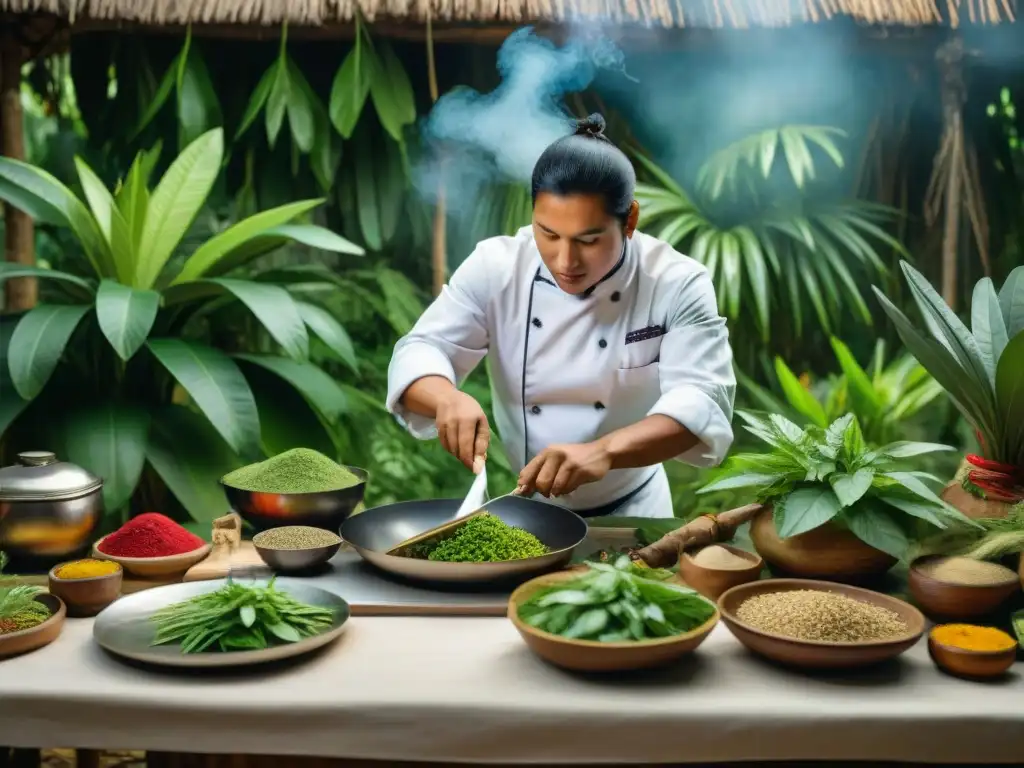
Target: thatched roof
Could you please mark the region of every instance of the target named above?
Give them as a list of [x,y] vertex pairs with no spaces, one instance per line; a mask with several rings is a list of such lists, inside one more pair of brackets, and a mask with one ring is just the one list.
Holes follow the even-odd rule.
[[541,21],[602,20],[618,23],[636,22],[661,27],[774,27],[847,18],[863,24],[914,26],[943,24],[955,27],[965,23],[991,24],[1013,20],[1015,0],[0,0],[0,11],[11,13],[48,13],[74,21],[88,20],[153,25],[209,24],[277,25],[284,21],[297,26],[320,26],[350,22],[358,8],[368,20],[385,18],[421,24],[429,17],[442,22],[520,23]]

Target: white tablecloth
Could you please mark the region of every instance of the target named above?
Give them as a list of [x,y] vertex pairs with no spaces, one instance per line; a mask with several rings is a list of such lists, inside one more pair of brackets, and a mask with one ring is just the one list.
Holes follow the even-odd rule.
[[972,683],[943,676],[931,664],[923,641],[893,667],[837,677],[812,676],[776,668],[749,655],[721,625],[689,661],[663,671],[604,680],[563,673],[532,657],[509,621],[489,618],[360,618],[353,619],[346,635],[324,653],[285,669],[214,675],[148,671],[126,665],[106,655],[91,640],[92,620],[68,620],[61,638],[44,650],[0,663],[0,744],[28,747],[124,748],[190,752],[313,755],[370,759],[454,762],[695,762],[802,759],[943,762],[1018,762],[1024,760],[1024,664],[1003,683]]

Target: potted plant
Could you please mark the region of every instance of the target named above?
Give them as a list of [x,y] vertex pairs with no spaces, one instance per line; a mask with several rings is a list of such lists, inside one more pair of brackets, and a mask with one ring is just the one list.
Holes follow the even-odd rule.
[[876,294],[907,348],[948,394],[968,422],[974,427],[981,447],[981,456],[968,455],[956,479],[943,492],[943,498],[972,518],[1005,517],[1011,506],[1024,500],[1024,314],[1024,267],[1014,268],[998,293],[991,279],[985,277],[976,284],[972,300],[970,329],[959,319],[920,273],[904,262],[900,263],[908,284],[925,321],[926,331],[918,331],[907,317],[876,288]]
[[772,566],[796,576],[851,581],[885,572],[905,554],[911,542],[926,533],[946,528],[953,519],[964,520],[962,515],[939,498],[925,483],[938,480],[926,474],[901,468],[901,460],[953,448],[939,444],[901,441],[870,450],[852,413],[844,415],[825,429],[813,425],[803,429],[778,414],[765,418],[738,411],[748,431],[768,445],[766,453],[737,454],[729,459],[715,480],[701,489],[699,494],[735,488],[752,488],[764,508],[751,523],[751,538],[759,554]]

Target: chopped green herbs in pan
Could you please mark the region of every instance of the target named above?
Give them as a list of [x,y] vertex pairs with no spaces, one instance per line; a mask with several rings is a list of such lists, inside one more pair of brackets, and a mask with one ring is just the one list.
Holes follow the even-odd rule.
[[182,653],[197,653],[205,651],[230,651],[259,650],[283,643],[290,643],[322,633],[331,627],[335,618],[333,609],[301,603],[286,593],[275,588],[272,579],[266,586],[246,585],[230,582],[220,589],[161,609],[151,617],[157,627],[153,646],[179,642]]
[[509,525],[496,516],[486,514],[469,520],[448,537],[424,542],[411,548],[410,556],[440,562],[469,562],[476,563],[501,562],[538,557],[548,554],[549,550],[537,537],[525,530]]
[[532,595],[518,609],[519,618],[533,627],[568,638],[593,640],[605,642],[640,641],[682,634],[703,626],[714,614],[714,606],[691,590],[646,578],[648,570],[631,563],[628,557],[622,556],[614,564],[588,563],[589,573],[542,589]]

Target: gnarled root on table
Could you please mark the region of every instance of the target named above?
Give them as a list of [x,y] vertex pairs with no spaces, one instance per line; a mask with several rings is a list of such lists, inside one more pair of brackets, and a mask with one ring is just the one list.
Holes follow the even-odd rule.
[[667,568],[675,565],[685,550],[731,539],[739,526],[753,519],[764,507],[760,504],[751,504],[714,515],[704,515],[669,533],[649,546],[639,549],[632,553],[634,560],[638,558],[652,568]]

